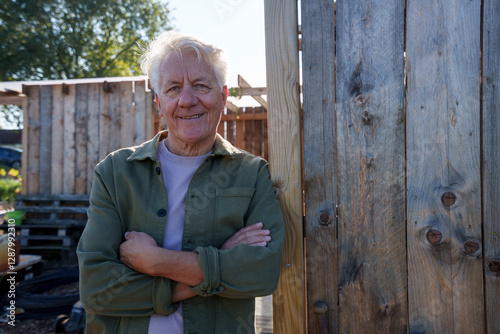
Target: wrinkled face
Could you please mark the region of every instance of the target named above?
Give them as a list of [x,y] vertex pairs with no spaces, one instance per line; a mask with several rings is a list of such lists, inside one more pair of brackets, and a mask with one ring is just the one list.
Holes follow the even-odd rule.
[[199,155],[207,153],[211,150],[214,143],[218,124],[227,99],[227,87],[220,88],[217,84],[213,71],[203,60],[199,60],[194,52],[183,53],[182,60],[175,54],[163,60],[159,67],[159,91],[155,96],[161,115],[165,119],[168,129],[167,147],[174,153],[178,155]]

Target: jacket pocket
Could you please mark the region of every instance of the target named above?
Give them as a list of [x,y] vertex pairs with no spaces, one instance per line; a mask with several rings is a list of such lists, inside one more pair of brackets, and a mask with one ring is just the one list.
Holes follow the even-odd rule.
[[232,188],[217,189],[216,204],[215,241],[215,247],[220,248],[226,240],[230,238],[233,234],[246,225],[244,218],[246,214],[255,190],[254,188],[246,187],[236,187]]

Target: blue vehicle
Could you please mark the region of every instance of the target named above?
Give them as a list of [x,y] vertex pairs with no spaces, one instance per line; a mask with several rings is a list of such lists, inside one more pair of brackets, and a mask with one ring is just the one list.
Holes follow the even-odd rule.
[[2,146],[0,146],[0,163],[12,168],[18,169],[21,167],[22,155],[22,151],[21,149],[13,148]]

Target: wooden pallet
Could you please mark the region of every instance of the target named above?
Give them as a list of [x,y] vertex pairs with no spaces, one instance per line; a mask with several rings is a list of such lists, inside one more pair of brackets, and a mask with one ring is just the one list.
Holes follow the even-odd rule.
[[[20,247],[22,253],[36,254],[58,258],[64,262],[72,263],[76,260],[75,255],[76,246],[87,220],[87,211],[89,204],[89,195],[19,195],[16,210],[24,211],[26,213],[21,225],[16,227],[16,234],[20,240]],[[6,230],[7,224],[0,225],[0,229]]]

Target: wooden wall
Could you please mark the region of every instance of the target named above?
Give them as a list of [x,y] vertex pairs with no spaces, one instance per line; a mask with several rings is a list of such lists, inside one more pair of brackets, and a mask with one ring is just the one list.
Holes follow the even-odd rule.
[[[500,2],[492,0],[451,1],[437,0],[366,0],[362,1],[301,0],[301,27],[303,98],[303,145],[305,225],[306,311],[294,313],[307,322],[307,333],[500,333],[500,149],[499,58],[500,34]],[[298,115],[294,103],[300,94],[293,90],[295,61],[293,38],[297,39],[297,29],[289,24],[294,11],[284,11],[283,7],[294,7],[295,1],[266,1],[266,34],[273,43],[266,41],[268,58],[269,118],[280,117],[287,127]],[[274,307],[275,333],[301,333],[300,321],[290,319],[291,310],[301,310],[301,300],[286,296],[285,307]],[[270,146],[281,149],[273,142],[278,134],[292,146],[296,133],[293,126],[284,129],[269,122]],[[295,223],[288,223],[287,247],[302,247],[302,232],[295,229]],[[279,83],[280,105],[272,104],[271,84]],[[288,276],[284,288],[291,289],[290,282],[303,282],[300,272],[293,280],[286,268],[281,269]],[[281,286],[278,295],[290,293]],[[273,151],[270,147],[271,167],[273,163]],[[287,160],[300,165],[300,160]]]
[[26,85],[22,88],[27,96],[24,103],[23,158],[23,194],[88,194],[93,180],[93,172],[95,165],[111,152],[119,148],[139,144],[153,137],[154,114],[151,96],[151,92],[147,89],[145,80],[133,81],[87,83],[83,84]]

